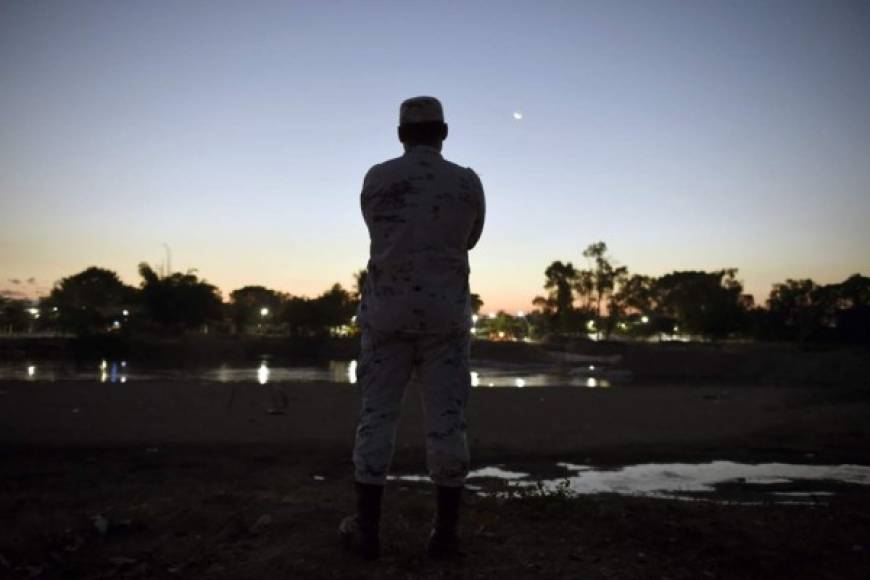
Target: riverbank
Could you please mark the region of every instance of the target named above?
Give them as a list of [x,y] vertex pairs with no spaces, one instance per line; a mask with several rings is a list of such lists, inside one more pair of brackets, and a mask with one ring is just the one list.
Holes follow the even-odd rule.
[[[814,505],[737,505],[598,495],[572,499],[560,496],[501,499],[469,495],[462,527],[469,554],[463,563],[435,564],[423,558],[421,549],[431,516],[432,493],[427,485],[391,482],[388,486],[384,523],[384,559],[362,568],[339,551],[334,536],[337,519],[352,508],[349,454],[357,408],[355,386],[328,383],[280,384],[185,382],[5,382],[0,385],[0,518],[0,573],[11,578],[442,578],[446,577],[503,578],[864,578],[870,562],[870,496],[864,487],[848,487]],[[563,462],[602,466],[655,461],[704,462],[714,460],[831,464],[865,463],[870,441],[870,399],[865,388],[733,386],[631,385],[606,389],[564,388],[476,388],[468,411],[469,433],[475,467],[502,463],[514,468]],[[423,473],[423,437],[418,399],[412,389],[405,402],[393,472]]]
[[842,494],[814,505],[741,505],[596,495],[573,499],[556,496],[501,499],[467,494],[460,528],[467,556],[459,562],[433,563],[422,555],[432,515],[433,497],[427,486],[392,483],[387,485],[382,526],[383,556],[378,563],[362,564],[338,549],[336,523],[353,508],[346,465],[327,458],[314,459],[270,447],[164,448],[153,449],[75,450],[3,453],[0,471],[4,494],[0,494],[0,574],[5,578],[121,578],[142,579],[197,578],[247,580],[254,578],[381,578],[390,580],[459,578],[716,579],[864,579],[870,566],[870,497],[865,493]]
[[[627,463],[636,454],[655,461],[674,457],[749,454],[811,454],[834,462],[865,461],[870,442],[870,390],[862,387],[779,387],[746,385],[714,386],[625,385],[604,389],[568,387],[474,389],[468,412],[469,438],[477,457],[484,461],[530,456],[570,461],[591,456],[595,462]],[[0,442],[5,446],[113,447],[120,446],[255,444],[284,446],[304,452],[345,453],[352,441],[358,401],[354,385],[323,382],[277,384],[152,381],[129,382],[125,384],[90,381],[0,382]],[[422,453],[422,415],[415,385],[411,386],[399,427],[399,458]]]

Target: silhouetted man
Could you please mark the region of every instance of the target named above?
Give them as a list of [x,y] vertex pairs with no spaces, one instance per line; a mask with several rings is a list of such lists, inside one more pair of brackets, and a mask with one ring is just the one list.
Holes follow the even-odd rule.
[[427,550],[434,557],[452,556],[458,549],[457,527],[461,495],[469,463],[464,411],[470,390],[469,347],[471,316],[468,251],[475,246],[483,230],[485,203],[481,182],[473,171],[444,160],[440,151],[448,132],[440,102],[432,97],[415,97],[401,103],[398,135],[405,148],[405,155],[374,166],[366,174],[361,195],[362,212],[370,235],[370,260],[357,320],[362,328],[361,353],[357,374],[362,400],[353,456],[357,514],[341,521],[340,533],[347,546],[355,546],[366,560],[378,557],[381,495],[392,458],[401,403],[413,369],[420,382],[424,409],[428,473],[437,487],[437,511]]

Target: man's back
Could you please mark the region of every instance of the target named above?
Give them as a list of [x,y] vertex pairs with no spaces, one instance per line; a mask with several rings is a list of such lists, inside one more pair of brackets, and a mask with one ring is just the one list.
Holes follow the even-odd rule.
[[413,373],[418,377],[424,412],[428,471],[437,488],[437,511],[426,549],[430,556],[440,558],[458,554],[458,521],[462,492],[470,461],[466,433],[465,408],[471,391],[470,336],[471,309],[468,282],[468,252],[480,238],[485,212],[483,189],[474,172],[444,160],[439,151],[449,132],[439,100],[425,95],[405,100],[400,107],[398,135],[406,154],[371,168],[365,177],[360,203],[371,241],[368,271],[359,312],[361,332],[357,374],[361,403],[353,454],[357,514],[343,518],[338,529],[344,545],[368,560],[378,558],[381,498],[394,450],[398,420],[404,393]]
[[372,167],[365,178],[361,198],[361,206],[371,239],[370,258],[363,299],[359,313],[360,321],[382,332],[404,331],[430,333],[454,332],[469,329],[471,311],[468,284],[468,250],[476,244],[481,232],[485,210],[483,190],[479,179],[473,171],[445,160],[436,148],[423,145],[412,146],[403,156]]

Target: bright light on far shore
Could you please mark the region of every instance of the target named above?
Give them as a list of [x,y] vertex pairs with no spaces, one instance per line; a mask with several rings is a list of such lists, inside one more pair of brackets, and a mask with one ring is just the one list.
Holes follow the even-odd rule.
[[268,316],[269,312],[269,309],[266,307],[264,307],[260,309],[260,313],[261,317],[265,317]]
[[523,118],[523,113],[520,111],[515,111],[513,114],[513,118],[516,120],[522,120]]

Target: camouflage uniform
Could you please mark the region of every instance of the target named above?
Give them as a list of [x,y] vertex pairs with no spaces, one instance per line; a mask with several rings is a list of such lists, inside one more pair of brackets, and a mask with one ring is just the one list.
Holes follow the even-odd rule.
[[[421,387],[424,408],[428,470],[437,485],[462,486],[469,462],[465,431],[464,410],[470,390],[469,347],[470,310],[468,250],[475,246],[483,227],[485,204],[481,182],[473,171],[446,161],[435,147],[417,146],[409,148],[403,156],[372,167],[365,177],[361,197],[362,212],[370,234],[370,259],[358,319],[363,330],[361,355],[357,375],[363,399],[354,451],[355,478],[360,483],[383,484],[392,458],[397,422],[405,389],[415,368]],[[417,98],[403,104],[401,122],[428,120],[428,114],[442,120],[440,103],[430,98]],[[434,114],[431,100],[438,106]]]

